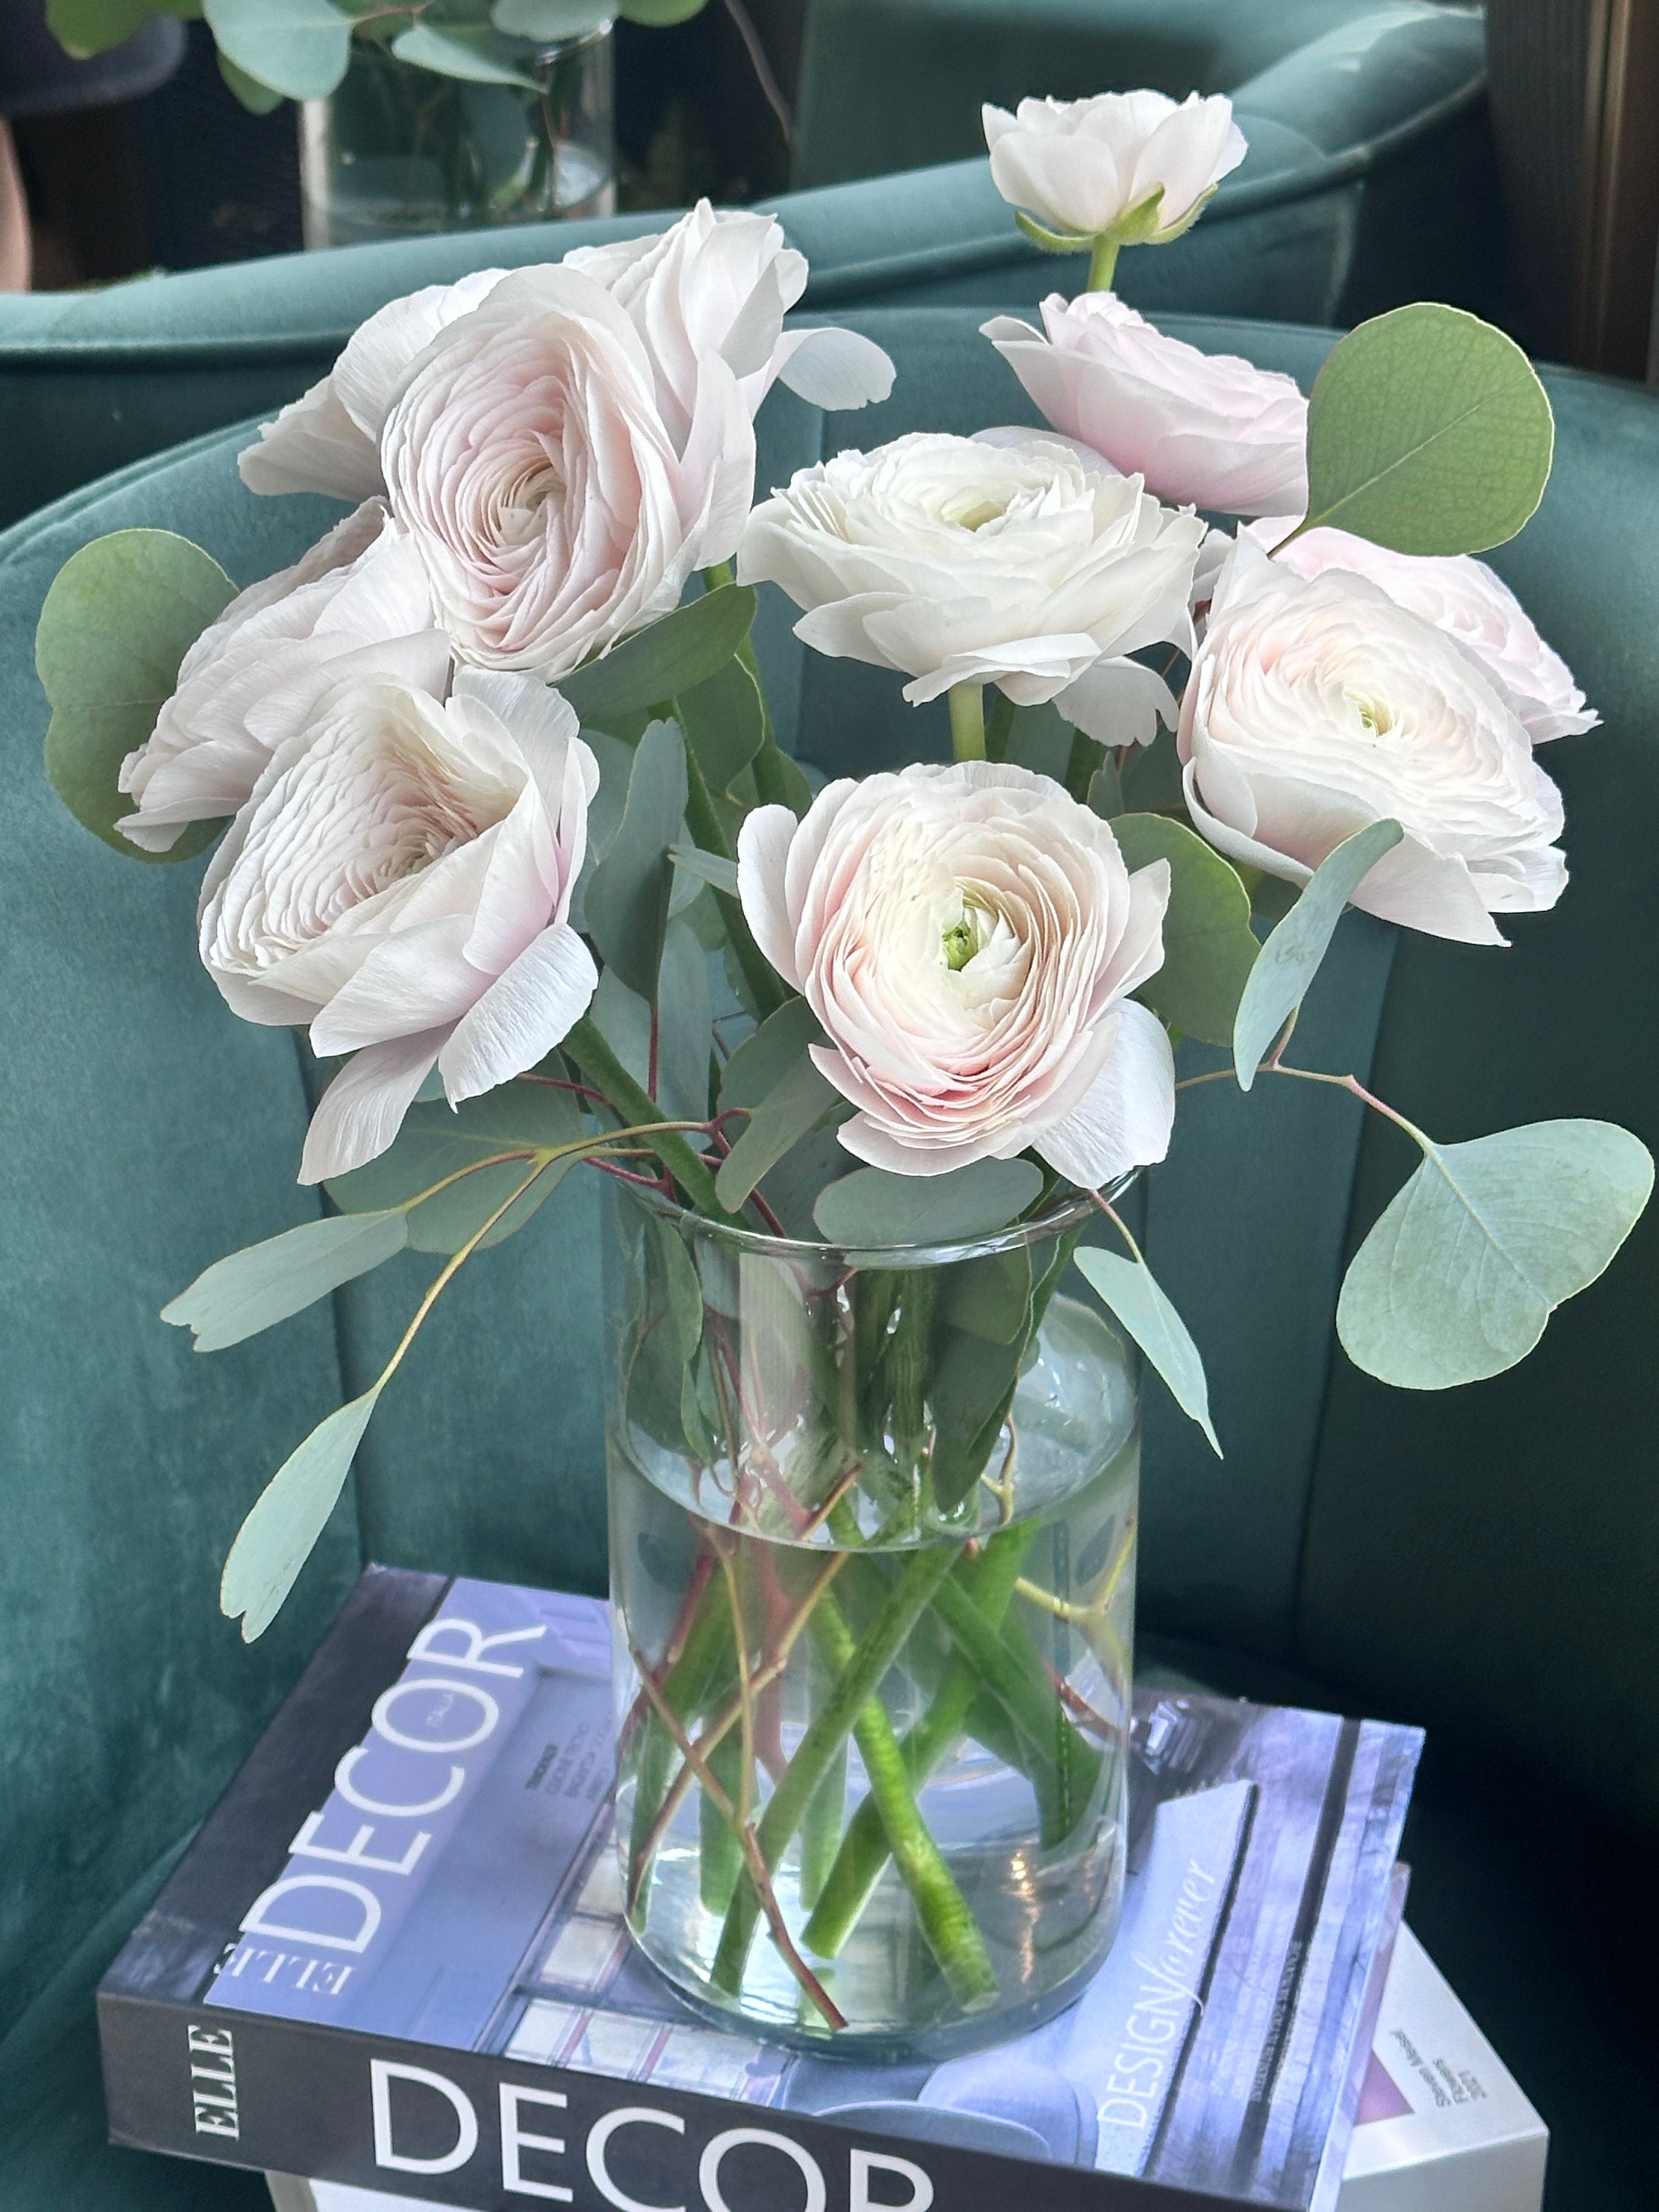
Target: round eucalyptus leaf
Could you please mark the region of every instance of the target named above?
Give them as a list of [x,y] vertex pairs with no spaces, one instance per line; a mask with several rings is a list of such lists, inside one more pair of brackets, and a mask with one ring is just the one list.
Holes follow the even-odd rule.
[[549,43],[584,36],[612,19],[616,9],[604,0],[495,0],[490,13],[495,27],[501,33]]
[[83,59],[120,45],[141,28],[156,9],[150,0],[48,0],[46,14],[48,27],[69,54]]
[[1040,1194],[1044,1177],[1030,1160],[982,1160],[939,1176],[908,1176],[865,1167],[826,1186],[815,1204],[814,1218],[826,1241],[845,1249],[875,1249],[910,1246],[957,1245],[988,1237],[1008,1226]]
[[400,61],[434,73],[468,82],[510,86],[534,92],[537,81],[524,70],[525,48],[489,27],[419,21],[400,33],[392,41],[392,52]]
[[241,71],[270,90],[297,100],[319,99],[334,91],[344,76],[349,59],[352,18],[329,0],[204,0],[204,11],[221,54]]
[[1119,814],[1111,825],[1126,863],[1133,872],[1160,858],[1168,861],[1171,873],[1170,896],[1163,927],[1164,963],[1138,994],[1168,1024],[1184,1034],[1218,1046],[1230,1043],[1239,1005],[1257,957],[1249,892],[1231,865],[1183,823],[1158,814]]
[[1375,1224],[1348,1268],[1337,1305],[1339,1338],[1355,1364],[1394,1387],[1433,1390],[1483,1379],[1517,1364],[1537,1343],[1554,1308],[1595,1280],[1607,1267],[1644,1208],[1653,1186],[1655,1164],[1643,1143],[1619,1126],[1589,1119],[1528,1124],[1459,1145],[1426,1146],[1425,1158]]
[[623,0],[616,12],[622,19],[649,27],[666,27],[686,21],[701,12],[707,0]]
[[1306,529],[1330,524],[1409,555],[1452,555],[1485,550],[1512,538],[1535,511],[1550,474],[1554,423],[1547,396],[1524,353],[1505,334],[1466,312],[1431,302],[1393,310],[1357,327],[1337,345],[1322,368],[1310,398],[1307,437],[1310,497]]
[[145,861],[175,862],[199,853],[222,826],[217,823],[193,825],[164,854],[146,853],[116,830],[114,823],[134,811],[117,781],[123,760],[149,739],[161,707],[173,690],[184,653],[230,601],[235,587],[211,556],[186,538],[157,529],[131,529],[100,537],[70,557],[56,576],[42,607],[36,631],[36,666],[52,711],[45,746],[46,774],[59,798],[83,826],[125,856]]

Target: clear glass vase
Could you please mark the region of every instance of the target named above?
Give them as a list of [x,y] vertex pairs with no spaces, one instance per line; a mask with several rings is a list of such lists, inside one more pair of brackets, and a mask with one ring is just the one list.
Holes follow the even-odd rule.
[[1139,1437],[1137,1358],[1098,1311],[1067,1296],[1060,1279],[1089,1211],[1078,1202],[973,1246],[854,1253],[723,1229],[626,1183],[607,1179],[608,1468],[618,1741],[617,1841],[629,1926],[649,1960],[705,2014],[837,2056],[934,2059],[1033,2025],[1073,1998],[1115,1934],[1123,1879]]
[[536,88],[461,80],[411,66],[372,38],[355,40],[347,75],[331,96],[303,105],[300,118],[305,241],[314,247],[492,226],[608,215],[616,206],[611,32],[608,26],[543,51],[523,65]]

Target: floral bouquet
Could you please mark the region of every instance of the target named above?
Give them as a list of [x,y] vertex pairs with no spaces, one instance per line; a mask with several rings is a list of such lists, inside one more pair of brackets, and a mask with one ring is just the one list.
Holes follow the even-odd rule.
[[[1436,1389],[1500,1371],[1610,1260],[1648,1199],[1653,1164],[1627,1132],[1585,1119],[1441,1145],[1346,1073],[1291,1054],[1297,1011],[1345,907],[1478,945],[1563,892],[1562,802],[1535,750],[1595,724],[1569,672],[1477,553],[1522,526],[1547,481],[1553,428],[1542,387],[1507,337],[1448,307],[1402,308],[1343,338],[1312,390],[1160,335],[1107,289],[1121,248],[1177,235],[1243,149],[1226,103],[1140,94],[986,112],[994,178],[1039,244],[1091,253],[1091,289],[985,329],[1051,427],[910,436],[811,466],[756,505],[753,416],[775,380],[830,408],[883,398],[892,365],[853,331],[782,328],[806,270],[768,217],[696,209],[664,234],[394,301],[240,457],[250,491],[330,493],[352,511],[295,567],[238,592],[205,552],[164,532],[120,532],[66,564],[40,623],[51,776],[77,817],[118,849],[166,862],[203,852],[199,956],[235,1014],[301,1030],[327,1066],[299,1170],[331,1210],[212,1267],[166,1310],[206,1351],[246,1339],[407,1247],[442,1261],[380,1377],[294,1449],[247,1516],[225,1566],[221,1601],[252,1638],[277,1611],[333,1507],[374,1406],[457,1269],[528,1222],[579,1164],[604,1178],[620,1863],[629,1922],[651,1958],[701,2007],[844,2051],[943,2051],[1064,2003],[1111,1940],[1121,1888],[1141,1357],[1215,1443],[1200,1352],[1147,1267],[1118,1203],[1128,1179],[1163,1159],[1186,1084],[1296,1080],[1352,1094],[1408,1132],[1423,1157],[1349,1266],[1336,1320],[1349,1357],[1389,1382]],[[782,587],[809,647],[892,669],[912,703],[947,698],[955,759],[817,787],[777,743],[749,639],[759,584]],[[1227,1055],[1176,1079],[1178,1037]]]

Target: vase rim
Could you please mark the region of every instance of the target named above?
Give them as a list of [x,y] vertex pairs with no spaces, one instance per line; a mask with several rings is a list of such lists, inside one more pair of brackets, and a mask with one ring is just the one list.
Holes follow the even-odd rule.
[[[889,1245],[833,1243],[826,1240],[781,1237],[763,1231],[727,1225],[652,1188],[625,1183],[614,1188],[613,1197],[625,1194],[644,1209],[733,1250],[781,1260],[825,1264],[841,1261],[861,1269],[941,1267],[1020,1249],[1101,1218],[1094,1194],[1073,1187],[1056,1192],[1038,1214],[979,1237]],[[1140,1171],[1134,1169],[1111,1184],[1104,1195],[1114,1203],[1136,1182]]]

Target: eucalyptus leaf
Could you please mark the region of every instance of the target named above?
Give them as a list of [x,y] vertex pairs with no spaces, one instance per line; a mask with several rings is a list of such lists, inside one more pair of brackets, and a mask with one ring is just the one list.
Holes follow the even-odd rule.
[[864,1167],[825,1187],[813,1210],[817,1226],[828,1243],[848,1249],[963,1244],[994,1233],[1017,1218],[1039,1195],[1045,1180],[1042,1170],[1029,1160],[987,1159],[937,1176],[908,1176]]
[[1133,872],[1160,858],[1169,861],[1171,875],[1170,899],[1163,926],[1164,963],[1138,994],[1164,1020],[1183,1034],[1218,1046],[1231,1043],[1238,1006],[1258,954],[1249,893],[1231,864],[1183,823],[1162,815],[1120,814],[1112,827],[1127,866]]
[[939,1296],[941,1317],[950,1327],[1000,1345],[1023,1341],[1030,1325],[1034,1279],[1030,1248],[1023,1243],[1006,1251],[989,1253],[958,1262],[942,1271]]
[[635,750],[625,809],[614,841],[585,889],[584,912],[587,930],[602,957],[629,988],[654,1004],[674,876],[669,849],[680,840],[688,795],[684,742],[678,725],[665,721],[651,724]]
[[805,1054],[810,1044],[824,1042],[824,1033],[809,1003],[802,997],[791,998],[766,1018],[733,1053],[723,1071],[720,1091],[720,1109],[757,1108]]
[[605,0],[495,0],[489,14],[495,28],[502,33],[549,43],[584,36],[611,20],[615,10]]
[[784,805],[799,818],[804,817],[812,801],[815,790],[798,762],[778,745],[775,737],[769,736],[754,762],[753,776],[760,803]]
[[1122,809],[1158,812],[1184,805],[1182,775],[1174,732],[1162,731],[1150,745],[1133,745],[1119,772]]
[[589,1017],[629,1077],[644,1091],[649,1080],[651,1008],[648,1001],[623,984],[613,969],[602,970],[599,985],[589,1009]]
[[648,27],[667,27],[689,21],[702,10],[707,0],[623,0],[616,11],[621,19]]
[[1644,1145],[1621,1127],[1593,1120],[1563,1120],[1522,1126],[1471,1141],[1442,1146],[1427,1143],[1422,1162],[1373,1226],[1348,1268],[1337,1305],[1339,1338],[1355,1364],[1395,1387],[1434,1390],[1486,1378],[1517,1364],[1538,1341],[1553,1310],[1601,1274],[1639,1218],[1652,1190],[1655,1164]]
[[558,687],[584,723],[627,737],[637,714],[668,702],[717,674],[735,653],[752,626],[757,597],[752,588],[724,584],[690,602],[612,647],[609,653],[559,679]]
[[283,104],[285,95],[252,76],[222,52],[216,57],[220,76],[243,109],[256,116],[263,116],[272,112]]
[[983,1471],[1008,1414],[1024,1347],[1024,1331],[1010,1342],[988,1341],[981,1336],[946,1327],[939,1333],[930,1394],[934,1410],[934,1437],[929,1468],[936,1505],[948,1514],[962,1504]]
[[[408,1211],[408,1243],[415,1250],[452,1254],[470,1239],[532,1170],[536,1157],[580,1142],[586,1130],[577,1099],[554,1082],[519,1078],[453,1109],[443,1102],[411,1107],[392,1146],[374,1161],[325,1183],[329,1195],[345,1212],[357,1214],[404,1207],[449,1176],[461,1178]],[[553,1161],[482,1241],[481,1249],[495,1244],[519,1231],[550,1197],[576,1160],[573,1158]]]
[[58,573],[42,605],[36,632],[36,666],[52,713],[44,746],[46,771],[56,793],[81,823],[125,856],[145,861],[174,862],[200,852],[222,826],[217,823],[193,825],[164,854],[144,853],[115,829],[114,823],[134,811],[117,781],[123,759],[149,739],[161,705],[173,692],[184,654],[234,596],[234,586],[213,559],[189,540],[164,531],[133,528],[100,538],[76,552]]
[[677,869],[729,896],[737,896],[738,878],[736,863],[722,855],[707,852],[697,847],[680,842],[671,848],[670,857]]
[[1121,778],[1114,757],[1110,754],[1091,777],[1086,802],[1091,811],[1102,819],[1113,821],[1125,811],[1125,805]]
[[709,1113],[708,1102],[712,1017],[706,955],[692,928],[683,920],[671,925],[665,943],[659,980],[656,1098],[665,1118],[702,1121]]
[[161,1319],[172,1325],[191,1328],[197,1352],[212,1352],[236,1344],[301,1311],[346,1282],[372,1269],[404,1247],[409,1231],[403,1211],[343,1215],[307,1222],[259,1243],[233,1253],[211,1266],[161,1310]]
[[1344,908],[1375,864],[1402,838],[1401,823],[1386,818],[1370,824],[1334,848],[1315,872],[1294,905],[1267,938],[1248,978],[1237,1010],[1232,1038],[1236,1071],[1241,1089],[1249,1091],[1267,1051],[1291,1013],[1300,1006],[1323,958]]
[[243,1641],[254,1642],[275,1618],[326,1525],[343,1490],[354,1454],[374,1411],[381,1386],[378,1382],[369,1391],[335,1410],[290,1455],[256,1501],[234,1542],[221,1578],[221,1610],[230,1619],[240,1618]]
[[392,42],[392,51],[399,61],[438,75],[469,82],[510,86],[533,92],[538,89],[536,79],[524,70],[525,50],[490,27],[422,21],[398,34]]
[[1304,528],[1334,525],[1404,553],[1440,556],[1480,552],[1513,538],[1536,509],[1551,471],[1554,425],[1547,397],[1523,351],[1505,334],[1462,309],[1420,301],[1358,325],[1328,356],[1310,396],[1307,436],[1310,501]]
[[685,1399],[689,1370],[702,1335],[702,1298],[696,1268],[675,1227],[659,1218],[649,1216],[645,1222],[643,1306],[635,1318],[625,1379],[625,1400],[629,1420],[668,1450],[678,1451],[696,1447],[687,1431]]
[[835,1115],[844,1117],[851,1109],[842,1097],[803,1053],[754,1111],[716,1175],[716,1194],[720,1205],[735,1214],[765,1175],[795,1143]]
[[156,10],[149,0],[47,0],[46,13],[47,25],[64,49],[76,58],[85,58],[120,45],[139,30]]
[[723,797],[734,780],[755,760],[765,739],[765,715],[757,680],[736,654],[714,675],[676,696],[676,713],[711,792]]
[[1054,704],[1016,708],[1003,754],[1006,762],[1065,783],[1076,732]]
[[349,60],[352,17],[329,0],[204,0],[204,11],[221,54],[249,76],[271,90],[297,100],[319,100],[332,92],[343,80]]
[[1095,1293],[1139,1346],[1170,1391],[1180,1408],[1200,1426],[1218,1458],[1223,1455],[1211,1420],[1206,1379],[1200,1356],[1181,1317],[1144,1262],[1091,1247],[1076,1250],[1074,1262]]

